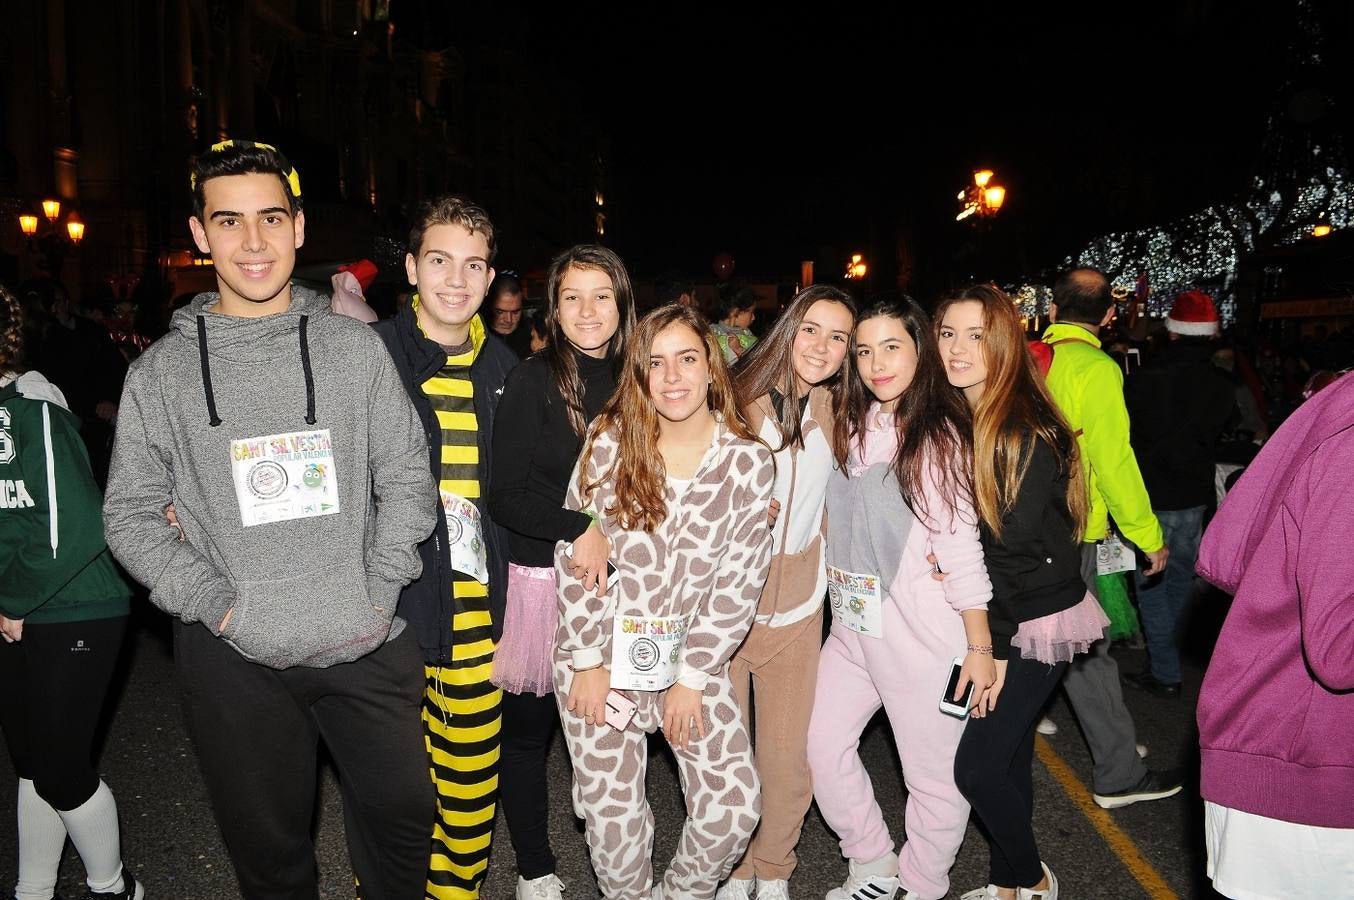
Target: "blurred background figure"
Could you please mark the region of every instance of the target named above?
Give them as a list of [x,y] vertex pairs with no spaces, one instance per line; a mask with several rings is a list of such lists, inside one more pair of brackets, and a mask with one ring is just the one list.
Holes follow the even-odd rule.
[[731,365],[756,343],[757,339],[750,329],[755,317],[755,309],[758,299],[757,294],[750,288],[742,287],[730,291],[720,299],[719,321],[712,326],[718,344],[727,364]]
[[87,450],[95,480],[101,487],[105,484],[111,450],[111,442],[128,361],[115,342],[109,329],[89,317],[75,305],[65,287],[57,281],[46,281],[28,283],[21,291],[26,356],[31,367],[42,372],[64,395],[67,407],[78,421],[78,430]]
[[549,330],[546,324],[546,318],[544,310],[530,310],[525,315],[525,326],[528,330],[529,338],[529,354],[534,354],[547,347]]
[[665,305],[671,303],[677,303],[701,311],[700,305],[696,293],[694,282],[687,277],[674,273],[665,273],[655,281],[655,292],[658,305]]
[[339,271],[331,278],[332,290],[332,298],[331,307],[334,312],[369,324],[377,320],[378,316],[366,302],[365,297],[366,292],[374,281],[379,271],[374,263],[365,258],[352,263],[339,266]]
[[1135,575],[1139,609],[1150,662],[1142,672],[1122,674],[1126,685],[1163,697],[1179,697],[1182,680],[1179,645],[1195,596],[1194,569],[1206,514],[1216,500],[1217,446],[1225,428],[1237,417],[1236,392],[1228,376],[1211,362],[1220,332],[1219,315],[1212,298],[1202,291],[1188,290],[1176,297],[1165,324],[1169,340],[1125,383],[1125,398],[1130,421],[1130,442],[1157,519],[1170,552],[1165,570],[1150,576],[1139,570]]
[[522,325],[525,300],[525,293],[521,279],[510,269],[497,274],[490,286],[487,299],[489,325],[498,336],[503,339],[520,359],[530,355],[530,331]]

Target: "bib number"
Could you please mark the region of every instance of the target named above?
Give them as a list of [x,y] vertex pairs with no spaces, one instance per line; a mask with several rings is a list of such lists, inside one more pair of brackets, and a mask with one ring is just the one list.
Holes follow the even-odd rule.
[[487,559],[480,512],[472,502],[444,489],[440,489],[440,497],[448,532],[448,548],[450,563],[454,570],[472,576],[481,584],[488,584]]
[[613,619],[611,687],[622,690],[659,691],[671,686],[677,680],[686,632],[687,621],[681,616],[667,617],[642,617],[617,613]]
[[847,628],[864,636],[878,639],[883,638],[882,594],[879,576],[871,573],[854,573],[829,565],[827,569],[829,600],[832,616]]
[[1112,533],[1107,537],[1098,543],[1096,548],[1097,562],[1097,575],[1106,575],[1136,570],[1136,558],[1132,551],[1119,538],[1117,534]]
[[230,451],[233,480],[243,527],[296,519],[335,514],[340,511],[336,467],[329,430],[284,433],[231,441]]

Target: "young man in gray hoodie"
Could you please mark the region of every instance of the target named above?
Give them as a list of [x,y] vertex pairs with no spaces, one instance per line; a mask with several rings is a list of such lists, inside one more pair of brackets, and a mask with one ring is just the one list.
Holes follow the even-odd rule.
[[[279,152],[270,146],[236,141],[216,145],[194,165],[192,234],[199,250],[212,255],[220,293],[201,294],[174,315],[171,331],[131,365],[123,394],[104,513],[108,546],[131,574],[151,589],[150,601],[173,616],[176,661],[188,723],[216,817],[245,897],[297,900],[319,896],[312,830],[318,740],[322,736],[339,770],[350,855],[365,900],[422,898],[433,797],[420,718],[423,682],[419,642],[395,612],[401,588],[422,571],[416,545],[431,533],[437,510],[425,435],[385,348],[371,328],[330,312],[329,299],[289,283],[296,252],[305,238],[299,178]],[[167,526],[165,509],[172,502],[179,528]]]

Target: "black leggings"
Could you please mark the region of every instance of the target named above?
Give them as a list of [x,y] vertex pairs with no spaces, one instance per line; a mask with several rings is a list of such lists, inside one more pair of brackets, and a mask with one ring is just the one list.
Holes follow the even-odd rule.
[[86,803],[98,787],[100,779],[93,765],[93,743],[126,630],[127,615],[79,622],[24,625],[21,641],[0,645],[0,723],[17,776],[33,780],[37,794],[58,811],[70,811]]
[[1058,684],[1068,665],[1064,662],[1053,666],[1021,658],[1017,648],[1011,648],[1005,680],[996,708],[984,718],[970,719],[958,746],[955,762],[955,783],[977,814],[990,848],[990,883],[1002,888],[1033,887],[1044,877],[1032,825],[1033,803],[1032,768],[1035,727],[1044,704]]
[[548,803],[546,759],[559,716],[556,700],[552,693],[540,698],[530,693],[518,695],[504,691],[502,697],[502,717],[499,798],[517,859],[518,874],[528,881],[555,873],[556,861],[549,842],[548,829]]

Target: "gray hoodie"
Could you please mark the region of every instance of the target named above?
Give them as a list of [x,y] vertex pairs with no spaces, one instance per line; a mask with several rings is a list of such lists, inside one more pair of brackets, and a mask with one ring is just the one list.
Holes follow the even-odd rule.
[[[202,622],[215,633],[228,611],[232,615],[221,636],[246,658],[279,669],[298,665],[324,667],[357,659],[399,634],[405,623],[394,616],[400,589],[422,571],[416,546],[431,533],[438,511],[426,438],[387,351],[368,325],[331,313],[328,299],[295,285],[287,312],[259,318],[236,318],[205,311],[220,297],[203,293],[174,314],[171,330],[131,365],[125,382],[104,510],[107,544],[129,573],[151,589],[151,602],[186,622]],[[166,523],[164,508],[172,501],[187,541]]]

